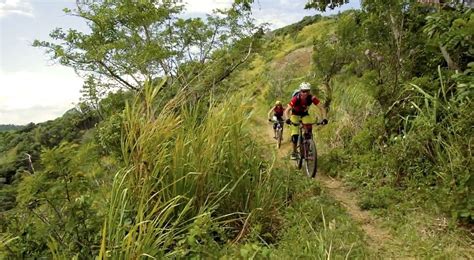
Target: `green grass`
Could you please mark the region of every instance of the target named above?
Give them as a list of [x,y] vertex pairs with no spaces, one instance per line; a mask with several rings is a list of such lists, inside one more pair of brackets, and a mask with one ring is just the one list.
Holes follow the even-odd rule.
[[288,208],[284,209],[284,220],[279,242],[275,246],[275,248],[272,252],[272,257],[276,259],[294,259],[307,258],[316,259],[367,258],[368,254],[367,246],[364,241],[364,235],[358,226],[338,203],[327,194],[317,181],[312,180],[305,177],[299,172],[289,171],[290,177],[289,204]]
[[300,46],[312,46],[313,37],[319,39],[326,37],[331,34],[334,33],[335,28],[335,24],[334,20],[324,20],[317,23],[309,25],[303,28],[298,34],[295,41]]
[[[276,241],[268,245],[261,243],[257,244],[249,242],[243,245],[245,252],[258,258],[283,259],[292,259],[309,258],[313,259],[344,258],[368,258],[370,254],[365,242],[365,236],[358,224],[349,216],[338,202],[331,198],[317,180],[307,178],[302,172],[295,169],[294,163],[285,157],[281,158],[276,154],[273,142],[267,145],[267,157],[275,160],[272,173],[285,186],[285,205],[279,209],[281,217]],[[263,123],[256,117],[262,117],[267,111],[258,106],[252,121],[255,125],[256,132],[259,133],[258,140],[268,143],[265,127],[272,127]],[[240,255],[239,250],[243,247],[236,247],[231,254]]]
[[127,107],[124,113],[125,120],[122,147],[126,167],[117,173],[112,191],[108,216],[104,221],[101,252],[102,256],[109,255],[114,258],[125,259],[148,255],[174,257],[189,257],[195,255],[212,255],[227,239],[238,241],[245,239],[254,223],[260,223],[262,234],[267,233],[271,226],[273,216],[268,214],[278,207],[282,200],[283,192],[279,183],[275,181],[264,161],[260,157],[262,152],[252,139],[247,126],[247,122],[251,112],[248,105],[242,101],[247,97],[234,97],[235,101],[206,108],[205,103],[195,104],[191,107],[182,102],[180,95],[168,103],[162,111],[154,104],[158,87],[146,86],[143,95],[136,98],[135,102]]
[[[297,32],[275,36],[247,67],[241,67],[220,86],[240,93],[228,92],[222,104],[211,98],[190,105],[185,92],[179,93],[169,102],[164,105],[158,95],[162,85],[155,86],[148,84],[118,118],[123,119],[120,161],[112,157],[103,157],[98,160],[107,171],[90,165],[82,167],[80,158],[91,156],[95,146],[68,147],[77,158],[63,158],[72,163],[95,184],[100,198],[93,207],[105,208],[101,229],[92,235],[101,241],[94,248],[99,258],[125,259],[150,258],[293,259],[372,259],[377,257],[367,242],[367,237],[360,225],[346,211],[318,182],[307,178],[287,160],[278,158],[274,148],[262,135],[270,125],[260,125],[275,98],[287,102],[297,83],[308,78],[314,80],[309,66],[292,65],[288,60],[295,50],[311,46],[314,38],[330,37],[336,26],[335,20],[327,19],[308,26]],[[316,135],[320,157],[320,168],[332,176],[340,177],[350,185],[361,209],[369,211],[398,242],[384,244],[383,253],[398,258],[458,259],[472,257],[472,235],[457,226],[455,219],[459,215],[472,213],[469,203],[469,166],[472,161],[466,145],[473,138],[459,134],[472,128],[469,120],[472,109],[461,96],[456,102],[449,103],[448,87],[441,82],[437,93],[429,93],[419,85],[412,85],[411,94],[417,98],[413,103],[416,119],[405,117],[405,129],[415,129],[411,134],[386,136],[385,130],[386,118],[377,98],[380,88],[390,87],[374,85],[376,76],[373,72],[363,73],[359,77],[345,69],[331,81],[334,90],[329,125],[321,128]],[[46,237],[47,245],[37,246],[49,249],[53,258],[60,259],[77,257],[57,239]],[[438,120],[448,113],[454,103],[465,118],[450,117],[444,123],[453,121],[453,126],[439,124]],[[0,239],[0,252],[4,253],[6,247],[17,242],[16,234],[1,234]],[[40,190],[42,174],[26,177],[24,184]],[[19,201],[29,202],[33,193],[23,188]],[[9,163],[16,150],[0,157],[0,162]],[[43,230],[35,235],[48,233],[44,225],[31,225]],[[450,208],[455,215],[451,220],[445,210]],[[51,164],[51,172],[62,164]],[[430,164],[428,157],[439,166]]]
[[[427,163],[417,159],[416,149],[424,145],[422,137],[428,134],[421,130],[417,133],[404,139],[385,136],[383,111],[376,98],[380,87],[373,84],[373,75],[369,74],[357,77],[348,70],[334,78],[333,108],[330,112],[330,124],[319,131],[317,135],[318,147],[322,151],[321,167],[331,175],[343,177],[358,194],[359,205],[379,217],[383,227],[402,243],[386,245],[387,254],[396,257],[405,257],[449,259],[469,258],[473,253],[471,247],[472,239],[466,231],[456,226],[441,207],[452,207],[447,200],[447,196],[440,196],[448,190],[425,188],[435,179],[444,183],[460,183],[463,169],[458,159],[464,156],[459,146],[442,144],[434,149],[444,150],[437,159],[446,167],[439,169],[434,178],[425,175],[433,174],[422,167]],[[329,246],[334,239],[321,221],[322,211],[327,219],[333,217],[331,210],[323,209],[336,203],[325,195],[308,198],[308,202],[302,201],[283,210],[284,214],[283,229],[278,242],[271,247],[271,256],[278,259],[299,258],[310,258],[310,254],[323,258],[328,256]],[[316,32],[313,27],[320,26],[315,24],[303,29],[296,40],[288,36],[282,39],[278,49],[281,52],[268,62],[281,59],[301,44]],[[370,248],[362,243],[353,247],[350,258],[371,258]],[[426,113],[425,119],[434,119],[443,107],[434,107],[437,103],[429,101],[425,112],[420,107],[420,112]],[[346,224],[348,232],[359,233],[359,238],[364,236],[356,223]],[[409,174],[399,188],[399,169],[409,169]],[[269,97],[278,92],[273,83],[263,92],[262,96]],[[348,248],[341,247],[338,252],[333,241],[331,251],[341,259]],[[339,208],[339,214],[334,214],[351,222],[343,209]],[[442,99],[446,92],[441,84],[438,94]],[[260,114],[263,118],[268,109],[259,107]],[[289,83],[279,92],[292,91]],[[434,99],[433,95],[422,95],[421,98]],[[349,237],[344,243],[358,240]],[[425,125],[424,118],[420,118],[418,123]],[[384,147],[385,139],[389,139],[388,147]],[[451,176],[455,172],[459,173],[458,178]],[[462,191],[453,189],[452,192],[457,193]],[[276,77],[268,77],[269,82]],[[457,140],[449,140],[453,145]],[[410,162],[404,165],[402,161]],[[312,222],[315,218],[320,220]]]

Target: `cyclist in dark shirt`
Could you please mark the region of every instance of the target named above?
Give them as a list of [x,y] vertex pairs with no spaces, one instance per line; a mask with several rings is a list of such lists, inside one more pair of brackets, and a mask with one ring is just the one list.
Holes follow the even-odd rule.
[[274,134],[274,138],[276,138],[276,130],[278,122],[283,122],[284,108],[281,102],[282,101],[276,101],[274,106],[272,107],[268,113],[268,119],[270,122],[274,122],[273,126]]

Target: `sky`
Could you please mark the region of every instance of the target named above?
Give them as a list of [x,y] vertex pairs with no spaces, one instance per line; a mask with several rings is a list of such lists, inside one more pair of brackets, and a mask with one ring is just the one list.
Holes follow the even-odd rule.
[[[83,79],[76,75],[73,69],[61,65],[49,59],[42,49],[31,46],[35,39],[50,41],[49,34],[52,30],[58,27],[65,29],[72,28],[87,32],[87,27],[84,21],[77,17],[66,15],[61,11],[65,8],[75,9],[75,0],[0,0],[0,124],[12,124],[23,125],[31,122],[38,123],[57,118],[76,105],[79,100]],[[299,21],[305,16],[317,14],[316,10],[304,10],[304,6],[307,0],[256,0],[252,7],[254,17],[258,23],[270,23],[273,30]],[[216,8],[228,8],[234,0],[185,0],[187,8],[186,16],[202,16]],[[328,13],[329,14],[353,8],[360,8],[360,0],[351,0],[350,3]]]

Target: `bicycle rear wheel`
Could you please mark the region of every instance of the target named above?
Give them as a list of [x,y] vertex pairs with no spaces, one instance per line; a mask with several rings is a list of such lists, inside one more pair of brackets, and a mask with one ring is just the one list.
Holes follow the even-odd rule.
[[305,169],[307,176],[313,178],[316,176],[317,170],[317,151],[316,146],[314,142],[314,140],[310,139],[306,140],[305,144],[306,148],[306,151],[304,155],[304,163]]

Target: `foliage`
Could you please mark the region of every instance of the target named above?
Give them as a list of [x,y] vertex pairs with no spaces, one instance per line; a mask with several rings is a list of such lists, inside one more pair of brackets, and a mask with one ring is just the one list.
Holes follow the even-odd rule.
[[322,20],[322,16],[320,15],[315,15],[313,16],[306,16],[300,21],[296,23],[274,30],[273,33],[277,36],[282,36],[289,35],[296,36],[301,30],[310,25]]
[[18,187],[17,201],[18,205],[15,209],[8,213],[7,231],[18,236],[16,240],[9,244],[11,257],[32,256],[40,257],[49,255],[47,249],[60,252],[62,256],[89,255],[95,251],[94,246],[98,243],[99,233],[99,208],[94,204],[98,199],[93,195],[97,190],[98,186],[94,183],[94,175],[100,170],[93,162],[97,162],[97,148],[91,144],[79,148],[77,144],[63,143],[58,147],[44,151],[40,160],[44,168],[33,175],[23,175],[22,180],[22,185]]
[[[390,5],[385,1],[363,1],[363,13],[343,13],[338,18],[334,39],[331,43],[331,36],[314,41],[314,62],[316,75],[332,77],[332,109],[330,114],[338,125],[327,128],[324,134],[333,149],[321,160],[330,175],[343,175],[363,192],[362,206],[366,208],[389,208],[400,203],[398,189],[410,193],[412,201],[423,201],[423,205],[435,204],[445,214],[451,215],[453,219],[472,223],[472,198],[473,183],[468,170],[472,165],[472,129],[468,127],[472,123],[472,79],[471,26],[471,9],[459,7],[438,10],[409,1],[393,0]],[[339,57],[349,60],[345,65],[330,73]],[[441,195],[427,200],[424,194],[433,192]],[[359,22],[365,29],[360,31],[351,26]],[[448,57],[456,66],[449,64]]]
[[472,46],[474,45],[474,14],[470,8],[464,9],[460,9],[458,10],[439,12],[431,15],[426,18],[426,24],[424,31],[431,40],[429,43],[434,45],[438,45],[441,49],[448,65],[454,69],[465,70],[468,62],[472,61],[474,54],[474,50]]
[[121,158],[121,136],[123,121],[121,114],[116,114],[111,116],[107,119],[98,124],[96,129],[95,136],[97,142],[101,147],[104,154],[111,154]]
[[[408,1],[366,0],[361,11],[348,11],[333,17],[307,17],[298,23],[265,35],[247,22],[251,1],[237,1],[225,16],[213,15],[206,20],[177,18],[182,9],[177,1],[147,2],[100,1],[79,3],[77,10],[69,12],[89,20],[90,34],[58,30],[52,35],[60,44],[36,43],[51,50],[54,57],[77,69],[92,72],[84,85],[82,102],[60,118],[40,124],[30,124],[19,130],[0,132],[0,177],[7,182],[0,185],[0,258],[140,258],[145,257],[168,258],[371,258],[361,231],[317,183],[302,178],[277,159],[271,160],[258,132],[248,123],[261,115],[254,114],[276,98],[285,100],[301,79],[324,85],[314,92],[328,103],[330,123],[317,133],[321,169],[331,176],[342,177],[361,195],[360,207],[390,220],[385,222],[392,232],[408,241],[409,249],[398,249],[396,257],[460,258],[470,256],[466,242],[454,239],[457,222],[472,225],[474,213],[472,168],[474,69],[472,58],[472,10],[454,6],[438,9]],[[112,78],[139,91],[113,90]],[[209,42],[214,32],[221,37],[216,43]],[[197,45],[210,52],[195,52]],[[456,71],[448,62],[448,58],[458,66]],[[439,218],[448,224],[437,224]]]
[[[229,238],[235,236],[240,240],[249,222],[257,221],[263,223],[262,219],[270,218],[262,212],[267,212],[278,205],[280,193],[272,180],[270,173],[262,164],[258,156],[259,150],[252,143],[249,135],[243,130],[247,118],[241,116],[248,113],[243,104],[228,103],[211,107],[202,121],[196,119],[198,110],[183,106],[179,96],[165,105],[167,109],[159,110],[153,104],[160,88],[149,84],[124,111],[124,137],[122,141],[122,151],[125,164],[125,168],[116,175],[111,195],[111,203],[103,228],[101,255],[127,258],[139,255],[186,257],[211,253],[208,247],[218,246]],[[225,231],[221,228],[225,226],[231,229]],[[197,103],[194,107],[198,108],[202,105]],[[216,129],[217,121],[221,127]]]
[[16,125],[10,124],[6,124],[8,125],[0,125],[0,133],[2,132],[14,130],[18,130],[22,128],[23,126]]
[[[58,28],[49,34],[57,43],[36,40],[32,46],[45,48],[47,52],[51,54],[51,58],[88,75],[98,82],[100,86],[110,86],[112,81],[117,86],[131,90],[138,90],[145,80],[154,80],[159,75],[167,75],[171,85],[175,82],[182,86],[188,85],[210,59],[217,59],[213,56],[215,50],[226,48],[236,41],[254,34],[254,28],[251,22],[246,5],[236,5],[228,10],[218,10],[215,14],[207,16],[206,20],[199,18],[181,18],[184,8],[180,1],[116,1],[82,2],[77,2],[77,9],[73,10],[65,9],[66,14],[78,16],[86,20],[91,33],[84,33],[74,29],[64,30]],[[183,72],[182,68],[190,64],[195,64]]]
[[319,11],[324,12],[326,11],[326,8],[333,9],[344,4],[349,3],[349,0],[308,0],[308,1],[305,6],[305,9],[315,9]]
[[[295,197],[288,208],[283,226],[281,242],[276,250],[272,251],[271,258],[281,259],[306,258],[322,259],[333,258],[368,258],[368,253],[364,248],[364,243],[362,239],[362,234],[353,223],[350,218],[339,205],[324,193],[317,193],[316,183],[311,183],[306,179],[297,179],[302,176],[295,175],[292,179],[292,186]],[[287,174],[293,174],[292,171]]]

